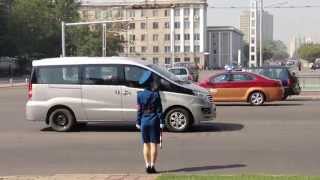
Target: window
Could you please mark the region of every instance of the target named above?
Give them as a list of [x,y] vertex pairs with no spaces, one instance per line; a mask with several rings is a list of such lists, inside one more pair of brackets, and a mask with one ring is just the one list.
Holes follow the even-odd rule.
[[129,38],[131,42],[132,41],[135,41],[135,35],[131,34]]
[[186,62],[190,62],[190,58],[189,57],[185,57],[184,60]]
[[153,46],[153,51],[154,53],[158,53],[159,51],[159,46]]
[[134,10],[130,10],[129,13],[130,18],[131,17],[135,17],[135,11]]
[[198,33],[194,34],[194,40],[200,40],[200,35],[201,34]]
[[213,54],[217,54],[217,50],[215,50],[214,49]]
[[196,17],[200,17],[200,9],[199,8],[195,8],[194,11],[194,16]]
[[41,84],[80,84],[79,71],[79,67],[75,66],[62,66],[60,67],[40,67],[38,71],[38,83]]
[[135,23],[130,23],[129,26],[130,29],[135,29]]
[[141,52],[144,53],[147,51],[147,47],[143,46],[141,48]]
[[253,55],[251,55],[251,61],[255,61],[255,56]]
[[165,51],[166,53],[170,53],[171,51],[171,47],[169,46],[165,46]]
[[175,34],[175,40],[179,41],[180,39],[180,34]]
[[165,10],[164,13],[165,18],[166,17],[170,15],[170,11],[169,10]]
[[256,31],[254,30],[256,29],[252,29],[251,32],[251,34],[255,34]]
[[248,75],[244,74],[233,74],[232,79],[232,81],[250,81],[254,79],[254,78]]
[[143,9],[141,11],[141,17],[144,17],[145,15],[145,13]]
[[194,48],[194,52],[199,53],[200,51],[200,46],[199,45],[195,45]]
[[158,57],[154,57],[153,60],[153,64],[159,64],[159,58]]
[[175,52],[180,52],[181,49],[180,46],[175,46],[174,49]]
[[140,25],[141,29],[146,29],[146,23],[142,22]]
[[130,47],[130,53],[135,53],[135,47]]
[[251,47],[251,52],[255,52],[255,47]]
[[251,41],[252,44],[256,43],[255,42],[255,38],[252,38]]
[[97,11],[99,10],[95,11],[95,18],[97,19],[101,19],[102,18],[101,13],[101,11]]
[[184,34],[184,39],[186,40],[190,40],[190,34]]
[[152,13],[154,17],[157,16],[158,16],[158,10],[157,9],[153,9]]
[[230,81],[231,77],[231,74],[223,74],[218,76],[217,76],[211,79],[210,81],[213,83],[222,83]]
[[180,29],[180,22],[175,22],[174,25],[175,29]]
[[184,27],[185,29],[189,29],[190,27],[190,21],[184,21]]
[[165,59],[165,64],[171,64],[171,58],[167,57]]
[[170,28],[170,23],[169,22],[165,22],[165,28],[168,29]]
[[158,41],[159,37],[159,35],[158,34],[154,34],[153,37],[153,41]]
[[158,29],[159,27],[159,23],[157,22],[153,22],[153,29]]
[[165,41],[170,41],[171,37],[171,35],[169,34],[165,34]]
[[175,17],[176,16],[180,16],[180,9],[175,9],[174,12]]
[[186,69],[184,68],[176,68],[174,69],[170,69],[169,71],[174,74],[177,75],[187,75],[188,73]]
[[108,66],[94,65],[91,65],[84,67],[84,76],[83,74],[84,82],[82,83],[89,85],[119,85],[121,77],[120,76],[120,66],[112,65]]
[[177,63],[181,61],[181,59],[180,58],[176,58],[174,59],[175,63]]
[[138,88],[142,88],[142,87],[139,83],[139,81],[143,74],[146,70],[136,66],[125,66],[125,81],[127,86],[129,87]]
[[184,52],[190,52],[190,46],[184,46]]
[[184,8],[184,16],[190,16],[190,9],[188,8]]
[[145,41],[146,40],[146,36],[147,35],[143,34],[141,36],[141,41]]

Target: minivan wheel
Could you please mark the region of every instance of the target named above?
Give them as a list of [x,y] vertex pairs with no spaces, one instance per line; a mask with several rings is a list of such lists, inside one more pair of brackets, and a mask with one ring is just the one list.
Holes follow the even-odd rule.
[[259,106],[263,104],[264,104],[265,100],[265,97],[263,93],[261,92],[255,92],[251,93],[249,97],[249,102],[252,104],[250,105]]
[[65,132],[69,131],[73,128],[76,123],[75,124],[75,119],[72,113],[67,109],[63,108],[60,108],[55,110],[50,114],[49,119],[49,124],[51,128],[55,131],[60,132]]
[[167,127],[169,131],[176,132],[183,132],[187,130],[191,125],[191,118],[190,113],[186,110],[182,108],[174,108],[167,113],[165,118],[166,122],[166,127]]

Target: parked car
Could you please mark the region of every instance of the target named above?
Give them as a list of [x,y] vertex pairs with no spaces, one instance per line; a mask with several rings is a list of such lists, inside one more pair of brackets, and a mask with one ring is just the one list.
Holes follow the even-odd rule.
[[172,67],[174,68],[169,68],[168,71],[172,73],[177,76],[177,77],[183,81],[193,81],[193,77],[190,72],[188,68],[184,67]]
[[175,63],[173,67],[187,67],[189,71],[193,78],[193,81],[198,82],[199,78],[199,69],[197,65],[193,63],[187,62],[181,62],[179,63]]
[[237,72],[227,71],[210,77],[200,83],[199,85],[210,90],[214,98],[215,102],[248,102],[255,106],[258,106],[264,104],[264,102],[276,101],[281,100],[283,96],[284,90],[280,81],[267,78],[254,73],[244,72]]
[[174,75],[166,70],[156,65],[134,59],[117,57],[107,58],[87,58],[72,57],[68,58],[58,58],[33,61],[33,69],[28,91],[29,99],[26,105],[26,119],[34,121],[43,121],[56,131],[69,131],[78,123],[85,122],[122,121],[135,123],[137,114],[137,92],[142,90],[143,87],[139,84],[139,79],[146,70],[151,71],[161,82],[160,86],[161,96],[166,126],[171,131],[185,131],[194,124],[198,124],[203,121],[209,121],[216,117],[216,109],[211,96],[207,90],[191,83],[186,82],[182,82]]
[[312,65],[311,69],[314,70],[320,69],[320,58],[317,58],[313,64]]
[[265,67],[255,68],[251,68],[247,70],[247,71],[256,73],[262,75],[263,75],[272,79],[279,80],[281,81],[283,86],[285,90],[285,93],[283,97],[283,100],[288,99],[286,98],[292,95],[299,95],[301,92],[301,88],[299,82],[299,80],[295,75],[288,67],[280,66],[267,66]]

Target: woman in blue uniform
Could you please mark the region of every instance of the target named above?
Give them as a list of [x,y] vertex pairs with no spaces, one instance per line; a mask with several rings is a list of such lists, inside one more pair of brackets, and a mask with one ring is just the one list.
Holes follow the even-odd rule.
[[144,158],[146,165],[146,173],[157,173],[155,168],[155,164],[157,159],[158,149],[158,145],[160,142],[160,131],[164,128],[164,124],[162,108],[161,100],[159,92],[159,82],[155,76],[149,71],[146,71],[140,79],[139,84],[143,85],[145,89],[137,94],[138,111],[137,120],[137,125],[136,123],[137,128],[141,130],[143,145],[144,145],[143,150]]

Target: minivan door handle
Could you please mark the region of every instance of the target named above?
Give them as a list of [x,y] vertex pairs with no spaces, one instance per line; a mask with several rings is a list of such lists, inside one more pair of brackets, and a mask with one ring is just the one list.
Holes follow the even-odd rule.
[[131,95],[131,92],[130,92],[126,90],[121,93],[126,96]]
[[115,90],[115,94],[118,95],[120,95],[120,93],[121,95],[120,90]]

